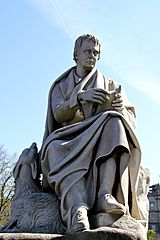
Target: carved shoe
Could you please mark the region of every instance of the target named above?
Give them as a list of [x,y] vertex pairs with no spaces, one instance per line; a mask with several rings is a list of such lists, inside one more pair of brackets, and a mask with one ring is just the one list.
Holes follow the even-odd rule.
[[110,194],[106,194],[104,195],[103,195],[98,199],[97,204],[97,213],[103,212],[108,213],[119,215],[122,215],[126,213],[126,209],[124,205],[117,202],[117,200]]
[[84,207],[80,207],[73,213],[72,218],[72,226],[71,224],[69,233],[73,233],[86,230],[89,230],[90,227],[88,218],[87,213],[87,209]]

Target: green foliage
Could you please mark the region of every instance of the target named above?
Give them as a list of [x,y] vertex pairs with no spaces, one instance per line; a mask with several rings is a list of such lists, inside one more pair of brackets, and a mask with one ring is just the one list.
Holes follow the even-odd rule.
[[147,235],[147,240],[154,240],[154,237],[156,233],[154,230],[148,230]]

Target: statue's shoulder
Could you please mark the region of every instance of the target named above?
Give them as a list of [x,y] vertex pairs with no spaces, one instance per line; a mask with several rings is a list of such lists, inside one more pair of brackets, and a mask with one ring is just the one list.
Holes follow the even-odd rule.
[[55,80],[54,81],[51,86],[50,88],[50,92],[52,92],[52,91],[56,85],[64,81],[64,83],[66,79],[70,72],[74,69],[75,69],[75,65],[74,67],[72,67],[67,70],[63,73]]
[[67,90],[68,83],[65,81],[69,78],[68,77],[73,70],[74,72],[75,67],[73,67],[69,69],[60,75],[52,84],[49,91],[49,97],[53,94],[55,94],[52,92],[56,91],[57,94],[57,90],[58,92],[60,88],[63,91],[61,92],[66,92]]
[[110,90],[110,91],[115,89],[119,87],[120,85],[121,84],[107,76],[104,76],[103,74],[104,81],[106,88],[106,89]]

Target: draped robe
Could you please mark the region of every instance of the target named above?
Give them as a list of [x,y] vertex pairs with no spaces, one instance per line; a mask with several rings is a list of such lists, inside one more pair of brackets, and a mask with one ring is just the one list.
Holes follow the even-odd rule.
[[129,162],[128,166],[129,170],[130,188],[132,201],[130,208],[131,216],[139,220],[145,220],[145,216],[140,208],[137,196],[137,192],[141,154],[141,150],[134,131],[135,125],[135,115],[134,108],[129,102],[123,90],[121,93],[124,100],[124,110],[120,113],[115,111],[110,106],[104,105],[100,106],[88,103],[81,103],[81,109],[84,114],[84,120],[77,120],[76,115],[72,121],[60,124],[56,122],[54,115],[56,109],[68,99],[71,108],[77,105],[77,95],[80,91],[92,88],[101,88],[111,92],[120,86],[114,81],[110,80],[102,75],[98,70],[93,69],[91,73],[83,79],[76,83],[75,66],[60,76],[52,85],[49,93],[48,106],[45,131],[41,152],[41,160],[42,172],[44,177],[43,182],[44,189],[50,188],[56,193],[60,200],[60,208],[63,221],[67,224],[70,223],[73,207],[85,206],[90,210],[93,206],[96,200],[98,172],[98,165],[103,157],[107,158],[117,147],[122,146],[128,151],[129,157]]

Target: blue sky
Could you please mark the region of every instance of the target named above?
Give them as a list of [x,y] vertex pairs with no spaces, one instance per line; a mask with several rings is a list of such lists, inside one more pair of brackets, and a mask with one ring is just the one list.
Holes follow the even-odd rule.
[[72,59],[73,45],[76,38],[83,33],[91,33],[96,35],[100,40],[102,47],[102,52],[98,67],[103,74],[123,84],[126,92],[131,102],[135,105],[137,114],[137,127],[136,132],[142,148],[142,165],[150,169],[151,177],[151,183],[155,183],[160,182],[160,165],[159,146],[160,126],[160,69],[159,65],[160,61],[160,33],[159,29],[160,23],[160,13],[159,15],[160,4],[159,0],[136,0],[132,1],[124,0],[101,0],[97,1],[89,0],[6,0],[4,1],[0,0],[0,7],[0,107],[1,111],[0,126],[0,142],[11,154],[15,152],[20,154],[23,149],[29,146],[33,141],[37,142],[39,148],[40,148],[44,130],[48,93],[51,83],[63,72],[74,64]]

